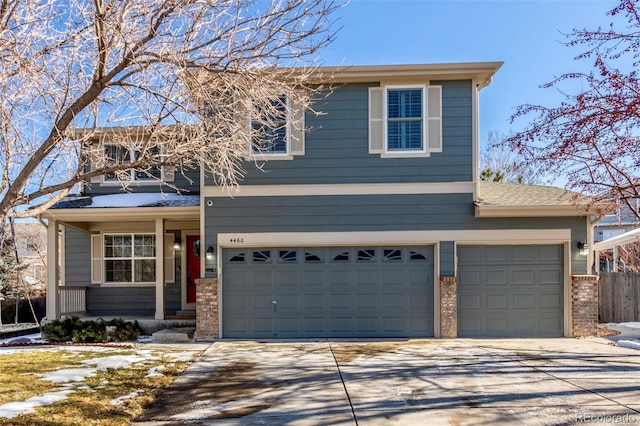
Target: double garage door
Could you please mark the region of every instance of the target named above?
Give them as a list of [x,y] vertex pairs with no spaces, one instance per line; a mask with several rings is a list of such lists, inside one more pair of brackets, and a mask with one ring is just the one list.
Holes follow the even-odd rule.
[[562,245],[488,245],[484,246],[458,246],[458,337],[554,337],[563,335],[563,290],[564,274]]
[[308,338],[331,337],[433,337],[433,247],[364,246],[360,247],[283,247],[223,249],[222,280],[223,334],[224,338]]

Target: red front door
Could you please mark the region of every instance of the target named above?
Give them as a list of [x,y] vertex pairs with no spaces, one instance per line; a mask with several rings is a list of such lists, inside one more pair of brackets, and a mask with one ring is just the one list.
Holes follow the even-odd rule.
[[187,252],[187,303],[196,303],[196,285],[195,280],[200,278],[200,236],[196,235],[189,235],[187,238],[187,244],[186,248]]

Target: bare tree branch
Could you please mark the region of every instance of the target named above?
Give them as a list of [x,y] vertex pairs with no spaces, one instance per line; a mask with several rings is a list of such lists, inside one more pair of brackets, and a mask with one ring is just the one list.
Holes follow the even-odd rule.
[[[577,94],[566,94],[564,100],[556,108],[539,105],[520,105],[510,120],[529,119],[528,127],[507,139],[506,143],[521,154],[529,165],[535,165],[548,174],[566,176],[569,189],[581,191],[603,199],[616,199],[626,204],[640,217],[635,204],[629,202],[629,198],[640,198],[640,80],[635,69],[640,57],[640,22],[638,10],[638,0],[620,0],[619,5],[608,13],[616,22],[610,24],[608,29],[576,29],[568,35],[568,46],[586,46],[587,50],[575,58],[593,60],[594,71],[587,73],[567,73],[542,87],[560,89],[565,82],[580,82],[584,90]],[[628,57],[635,62],[629,69]],[[627,20],[621,24],[620,19]]]
[[[169,166],[188,169],[203,166],[219,184],[234,188],[243,174],[242,165],[247,152],[246,124],[250,115],[259,110],[264,112],[253,118],[263,125],[273,124],[286,110],[273,108],[273,100],[287,97],[293,105],[311,108],[311,98],[325,88],[313,84],[312,78],[318,50],[330,43],[336,31],[330,15],[340,5],[331,0],[138,0],[134,1],[78,0],[0,0],[0,130],[2,178],[0,185],[0,218],[19,208],[50,205],[50,200],[77,184],[108,172],[123,176],[133,171],[146,174],[152,167]],[[90,143],[100,138],[102,128],[145,128],[144,137],[121,131],[112,141],[129,144],[144,155],[127,165],[112,163],[100,146]],[[74,137],[72,129],[84,129],[80,138]]]

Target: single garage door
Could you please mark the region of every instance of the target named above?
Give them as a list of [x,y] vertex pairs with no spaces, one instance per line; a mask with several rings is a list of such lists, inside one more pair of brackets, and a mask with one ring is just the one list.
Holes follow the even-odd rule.
[[329,337],[433,337],[433,247],[372,247],[268,248],[223,249],[222,282],[223,338],[306,338]]
[[563,278],[564,274],[562,245],[488,245],[484,246],[458,246],[458,336],[463,337],[554,337],[563,335]]

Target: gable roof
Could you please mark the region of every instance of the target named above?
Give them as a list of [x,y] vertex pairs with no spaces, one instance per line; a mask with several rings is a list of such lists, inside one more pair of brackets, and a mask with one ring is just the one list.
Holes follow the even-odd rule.
[[481,181],[478,184],[478,196],[475,202],[475,217],[522,217],[545,216],[576,216],[601,215],[611,210],[612,206],[607,203],[600,202],[593,198],[582,194],[551,186],[517,184],[513,183]]

